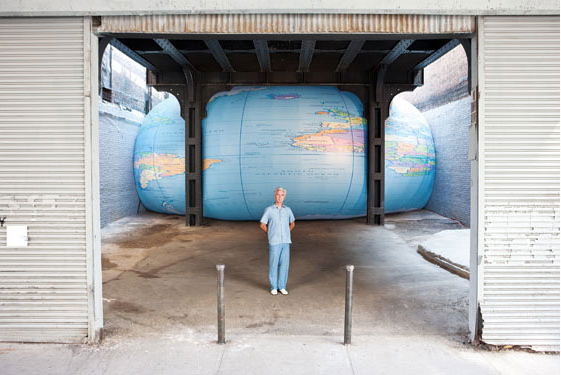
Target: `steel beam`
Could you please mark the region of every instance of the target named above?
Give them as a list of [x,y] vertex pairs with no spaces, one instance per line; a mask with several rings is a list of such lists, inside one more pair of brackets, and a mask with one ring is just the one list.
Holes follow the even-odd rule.
[[370,87],[368,118],[368,162],[366,208],[366,223],[370,225],[384,225],[384,196],[385,174],[385,159],[386,155],[385,144],[385,125],[387,117],[389,114],[389,104],[384,100],[386,99],[384,82],[386,78],[387,65],[380,65],[373,78]]
[[[193,72],[200,80],[201,86],[219,86],[254,85],[289,85],[293,84],[304,85],[324,85],[337,86],[341,85],[361,87],[368,86],[372,84],[376,85],[372,77],[376,77],[379,73],[375,72],[342,72],[340,73],[332,72],[226,72]],[[148,85],[165,84],[178,85],[185,84],[186,78],[184,72],[178,71],[166,71],[158,73],[156,82],[155,74],[148,74]],[[399,87],[403,86],[403,90],[411,90],[412,83],[397,81],[386,73],[384,81],[384,85],[392,85],[392,87]]]
[[364,44],[365,40],[352,40],[349,44],[345,52],[341,58],[335,70],[337,72],[345,71],[348,67],[354,60]]
[[383,65],[381,66],[380,66],[376,73],[375,89],[375,93],[374,100],[379,103],[383,101],[384,94],[383,89],[384,91],[384,82],[386,78],[387,66],[388,65]]
[[301,46],[300,54],[299,59],[299,67],[298,71],[305,72],[309,71],[309,68],[313,57],[316,41],[314,40],[303,40]]
[[101,96],[102,90],[102,63],[104,54],[107,47],[111,41],[112,38],[108,37],[101,37],[103,38],[99,38],[98,45],[98,92]]
[[374,225],[383,225],[385,216],[385,123],[389,116],[389,110],[391,102],[395,96],[404,91],[411,91],[416,87],[412,84],[392,84],[385,82],[385,76],[384,74],[386,66],[383,66],[372,79],[369,95],[368,132],[368,160],[367,175],[368,179],[367,190],[367,224]]
[[404,40],[400,40],[396,45],[382,60],[378,65],[379,66],[392,64],[393,62],[397,60],[397,58],[406,52],[408,47],[415,41],[411,39],[406,39]]
[[381,98],[374,83],[370,87],[368,126],[368,151],[367,155],[368,159],[367,178],[367,215],[366,222],[370,225],[384,225],[384,210],[385,160],[385,122],[389,114],[389,103],[385,102],[383,92]]
[[260,66],[261,72],[271,72],[271,67],[269,53],[268,44],[267,40],[253,40],[255,48],[255,52],[257,56]]
[[472,92],[472,88],[474,87],[473,77],[472,75],[474,72],[470,65],[472,62],[472,56],[473,52],[472,41],[469,39],[463,39],[459,41],[461,44],[463,48],[467,58],[468,62],[468,88],[469,92]]
[[425,59],[412,68],[413,71],[423,69],[460,44],[460,41],[457,39],[453,39],[437,50],[435,51]]
[[188,60],[169,40],[165,39],[153,39],[163,50],[165,52],[178,64],[182,67],[187,67],[193,71],[197,71],[193,66]]
[[[182,106],[182,116],[185,120],[186,124],[185,131],[185,180],[186,202],[186,226],[200,226],[203,222],[203,202],[202,179],[202,104],[201,100],[202,96],[200,81],[200,77],[194,77],[191,72],[191,80],[187,79],[187,88]],[[189,86],[193,88],[190,93]]]
[[230,72],[234,71],[234,70],[226,54],[217,40],[211,39],[213,40],[205,40],[205,43],[211,52],[214,58],[220,65],[224,71]]
[[185,67],[182,74],[175,77],[176,79],[163,82],[166,78],[165,74],[156,76],[156,82],[149,85],[160,91],[164,91],[172,94],[179,100],[181,111],[181,116],[185,121],[185,129],[184,133],[185,141],[185,214],[186,226],[200,226],[203,222],[203,202],[202,179],[202,106],[201,102],[202,92],[200,73],[193,72]]
[[167,39],[153,39],[175,62],[181,66],[184,80],[181,85],[171,88],[179,91],[177,95],[181,108],[181,115],[185,122],[185,214],[186,226],[202,226],[203,218],[202,167],[202,146],[201,135],[202,131],[201,100],[201,93],[200,78],[195,74],[195,70],[192,65],[183,54],[176,49]]
[[200,72],[202,85],[207,86],[217,86],[226,85],[230,86],[243,85],[252,85],[256,84],[265,85],[288,85],[292,84],[311,85],[349,85],[366,86],[370,85],[369,74],[364,72],[348,72],[344,73],[326,72]]
[[133,60],[140,64],[146,68],[155,72],[159,71],[159,69],[149,62],[142,57],[137,53],[115,38],[113,38],[109,43]]
[[[335,53],[345,53],[346,49],[316,49],[313,51],[314,55],[328,53],[332,54]],[[212,54],[212,51],[205,49],[194,49],[186,50],[178,49],[182,54],[186,55],[190,53],[205,54]],[[274,50],[269,50],[269,54],[288,53],[296,53],[300,54],[302,52],[302,48],[298,49]],[[227,54],[254,53],[256,49],[234,49],[228,50]],[[392,50],[361,50],[360,54],[381,54],[386,55]],[[434,50],[406,50],[403,54],[423,54],[428,55],[434,52]],[[165,54],[165,52],[161,50],[153,51],[155,50],[145,50],[141,51],[135,51],[140,55]],[[305,40],[301,42],[308,42]]]

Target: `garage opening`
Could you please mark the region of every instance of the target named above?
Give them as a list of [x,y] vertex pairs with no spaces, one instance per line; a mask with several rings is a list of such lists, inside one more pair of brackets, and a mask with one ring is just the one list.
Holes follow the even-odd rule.
[[[227,327],[230,335],[262,333],[339,336],[343,330],[344,264],[356,266],[354,325],[356,334],[441,336],[459,342],[467,339],[468,282],[421,259],[415,245],[421,236],[428,237],[443,229],[459,229],[469,224],[444,210],[435,199],[432,209],[402,213],[384,213],[385,203],[398,190],[397,202],[428,188],[422,184],[388,187],[388,154],[410,153],[389,169],[408,184],[406,177],[422,177],[438,171],[438,159],[431,164],[428,145],[409,134],[395,135],[389,150],[386,119],[392,115],[392,106],[405,101],[399,111],[422,102],[415,90],[408,98],[396,97],[397,93],[411,91],[423,85],[424,68],[456,48],[462,52],[462,38],[426,36],[405,39],[399,36],[358,38],[319,36],[308,38],[280,35],[258,39],[246,36],[210,38],[190,35],[161,38],[157,35],[109,35],[100,41],[148,69],[144,101],[124,117],[122,105],[107,116],[120,117],[119,124],[109,124],[107,135],[100,131],[100,146],[107,145],[116,134],[127,141],[108,148],[127,154],[120,161],[110,157],[100,168],[107,180],[127,179],[128,190],[118,188],[113,197],[105,196],[101,185],[102,216],[105,329],[109,338],[124,335],[169,334],[197,334],[212,340],[214,335],[216,293],[215,264],[226,264],[227,306]],[[269,113],[292,111],[288,102],[328,91],[353,99],[341,99],[348,112],[337,123],[338,107],[321,95],[312,103],[314,115],[324,116],[312,140],[307,132],[289,136],[291,148],[312,152],[303,156],[313,160],[313,152],[330,152],[330,158],[353,156],[350,171],[355,185],[348,180],[349,167],[339,167],[339,175],[345,175],[344,204],[334,204],[323,181],[339,179],[328,167],[285,168],[287,157],[277,157],[269,169],[242,163],[267,157],[260,149],[271,149],[278,138],[278,125],[268,128],[261,120],[251,124],[258,131],[251,142],[254,149],[241,153],[239,130],[237,134],[237,172],[259,200],[273,199],[273,188],[308,172],[301,187],[288,185],[286,204],[291,207],[291,196],[305,207],[338,207],[329,213],[315,211],[299,215],[293,235],[288,296],[270,296],[267,277],[268,254],[266,237],[252,217],[227,217],[241,211],[261,215],[244,200],[245,210],[237,208],[237,182],[215,179],[217,187],[205,185],[205,171],[217,171],[224,158],[205,154],[204,142],[221,129],[202,122],[209,119],[210,104],[219,96],[232,98],[245,89],[281,103],[280,109],[269,108]],[[167,176],[153,168],[141,182],[134,143],[150,108],[175,100],[177,105],[175,114],[186,120],[186,127],[163,143],[183,140],[183,189],[174,200],[159,199],[162,211],[148,210],[138,197],[143,188]],[[112,204],[126,202],[131,212],[116,220],[109,214]],[[219,198],[207,212],[227,212],[225,217],[205,217],[207,191]],[[467,188],[460,177],[450,176],[443,181],[469,195],[469,168]],[[176,168],[178,154],[163,151],[163,167]],[[326,131],[339,135],[346,132],[352,137],[349,145],[342,136],[325,147]],[[430,208],[432,186],[420,207],[397,207],[395,211]],[[347,219],[338,217],[352,193],[356,196]],[[118,94],[104,90],[105,102],[118,102]],[[352,117],[347,105],[353,101],[363,111]],[[228,113],[227,120],[243,125],[243,117]],[[420,105],[422,118],[438,116]],[[459,134],[457,139],[467,145],[468,139]],[[437,107],[438,113],[449,114],[449,110]],[[458,205],[440,197],[452,208]],[[454,198],[465,205],[461,194]],[[353,174],[363,171],[362,180]],[[359,132],[363,135],[361,150]]]

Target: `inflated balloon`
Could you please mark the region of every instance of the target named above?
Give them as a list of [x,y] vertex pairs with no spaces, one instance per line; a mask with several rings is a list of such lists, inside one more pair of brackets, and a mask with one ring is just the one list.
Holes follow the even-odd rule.
[[[265,207],[273,203],[274,187],[281,186],[287,189],[285,204],[291,207],[298,219],[335,219],[362,216],[366,214],[366,121],[362,116],[362,103],[354,94],[326,86],[283,86],[279,87],[240,87],[213,95],[207,106],[207,116],[203,122],[203,210],[206,217],[230,220],[258,220]],[[180,115],[179,103],[172,97],[155,107],[147,116],[139,132],[135,148],[134,165],[138,191],[143,204],[150,210],[167,213],[185,213],[184,163],[184,122]],[[434,176],[434,149],[428,125],[420,113],[409,103],[396,99],[391,108],[391,116],[386,123],[386,181],[385,190],[386,212],[416,209],[424,206],[430,197]]]

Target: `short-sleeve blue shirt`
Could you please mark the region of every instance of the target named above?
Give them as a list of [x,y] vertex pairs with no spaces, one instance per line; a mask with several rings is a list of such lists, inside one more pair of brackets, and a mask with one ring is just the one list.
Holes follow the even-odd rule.
[[290,224],[295,221],[294,215],[289,207],[283,205],[280,209],[274,204],[271,206],[267,207],[260,221],[262,223],[267,224],[268,241],[270,245],[275,245],[285,243],[291,243]]

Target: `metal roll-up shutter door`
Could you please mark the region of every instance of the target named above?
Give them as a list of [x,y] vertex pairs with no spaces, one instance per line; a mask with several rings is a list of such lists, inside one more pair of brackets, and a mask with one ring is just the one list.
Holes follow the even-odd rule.
[[[91,302],[88,291],[86,235],[85,121],[89,118],[85,92],[90,73],[85,68],[88,57],[85,29],[90,19],[78,18],[0,18],[0,216],[6,217],[5,224],[0,230],[0,341],[43,342],[82,342],[88,338],[88,319]],[[7,248],[6,229],[8,225],[28,225],[28,247]]]
[[529,346],[537,350],[559,350],[559,302],[560,180],[560,150],[559,101],[560,80],[559,17],[482,17],[479,21],[478,33],[479,53],[479,88],[480,92],[479,119],[480,175],[479,240],[480,272],[479,299],[483,322],[482,341],[492,344]]

